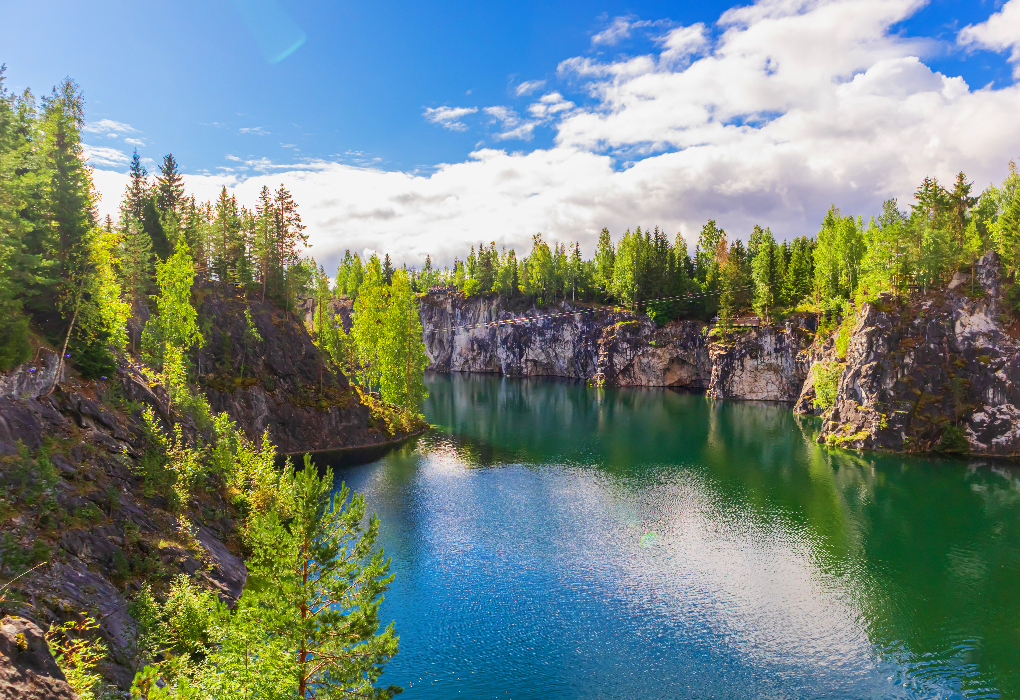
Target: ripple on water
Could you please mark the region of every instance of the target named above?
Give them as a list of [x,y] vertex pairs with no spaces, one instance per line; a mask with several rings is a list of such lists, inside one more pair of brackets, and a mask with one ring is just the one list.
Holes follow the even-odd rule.
[[[1003,559],[1016,572],[1016,556],[996,547],[991,554],[981,532],[940,544],[938,515],[913,503],[913,493],[935,487],[884,458],[833,457],[814,444],[805,425],[776,407],[728,406],[666,392],[608,393],[593,401],[590,389],[577,385],[520,383],[496,379],[433,379],[428,416],[446,426],[436,435],[371,465],[345,470],[343,477],[365,495],[382,520],[381,538],[397,575],[382,612],[396,621],[402,649],[389,666],[383,681],[404,685],[406,698],[901,698],[1010,697],[1001,693],[1003,659],[1020,659],[1017,648],[987,637],[991,612],[974,605],[961,615],[938,593],[944,589],[977,591],[988,606],[988,576]],[[964,512],[975,492],[958,475],[918,496]],[[1020,545],[1016,528],[1004,536],[1000,527],[997,545]]]

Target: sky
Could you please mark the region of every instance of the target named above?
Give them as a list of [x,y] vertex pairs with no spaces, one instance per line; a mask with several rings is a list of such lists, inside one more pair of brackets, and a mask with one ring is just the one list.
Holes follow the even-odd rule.
[[528,251],[534,233],[556,242],[579,241],[588,256],[603,226],[618,239],[626,228],[659,226],[694,243],[702,224],[713,218],[734,238],[746,238],[754,224],[767,225],[780,240],[815,233],[829,204],[866,218],[893,196],[906,208],[916,187],[927,174],[948,182],[962,169],[980,190],[1005,176],[1010,158],[1020,157],[1020,0],[760,0],[750,5],[721,2],[524,1],[465,2],[218,0],[142,3],[122,0],[5,2],[0,48],[9,88],[43,94],[69,74],[81,85],[87,102],[84,140],[103,215],[116,213],[133,148],[151,171],[172,151],[197,199],[212,199],[223,185],[251,207],[261,186],[287,186],[298,201],[316,260],[332,271],[344,250],[387,252],[399,263],[420,266],[427,254],[443,265],[482,242]]

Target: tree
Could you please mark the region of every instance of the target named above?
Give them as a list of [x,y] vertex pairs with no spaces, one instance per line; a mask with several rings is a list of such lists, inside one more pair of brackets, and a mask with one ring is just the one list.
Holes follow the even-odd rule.
[[197,322],[197,313],[191,302],[191,290],[195,276],[193,261],[187,251],[183,247],[165,262],[156,261],[156,276],[160,294],[152,299],[156,302],[157,312],[146,324],[142,336],[143,352],[158,366],[162,367],[167,348],[172,347],[184,353],[197,343],[200,347],[203,341]]
[[851,216],[843,216],[833,204],[823,220],[814,252],[815,272],[815,286],[822,304],[831,310],[842,306],[843,302],[852,298],[858,284],[861,271],[861,265],[866,247],[862,221]]
[[180,212],[185,202],[185,192],[183,176],[178,170],[178,166],[172,154],[166,154],[160,169],[160,174],[156,179],[156,203],[161,214],[168,212]]
[[719,311],[719,317],[724,324],[751,306],[752,300],[750,261],[741,241],[737,239],[731,246],[721,273],[721,287]]
[[791,255],[783,287],[782,296],[784,303],[795,307],[810,294],[812,286],[810,241],[804,236],[795,239],[791,248]]
[[604,227],[600,233],[595,256],[595,287],[607,299],[612,293],[612,289],[614,276],[615,252],[608,229]]
[[380,393],[386,401],[401,406],[406,414],[417,415],[422,402],[427,395],[424,380],[424,372],[429,362],[424,343],[418,302],[411,288],[407,274],[404,270],[397,270],[394,275],[389,295],[389,301],[381,327],[379,358],[381,364]]
[[209,660],[209,668],[218,672],[198,681],[212,696],[224,698],[252,697],[247,688],[265,688],[268,692],[257,697],[338,698],[391,698],[402,690],[396,686],[374,687],[387,662],[398,652],[398,640],[392,623],[379,633],[379,605],[393,578],[382,549],[374,549],[380,523],[374,513],[363,527],[367,508],[363,497],[344,486],[335,495],[332,469],[328,469],[322,479],[307,455],[303,471],[285,470],[281,491],[290,494],[282,508],[252,515],[248,531],[252,550],[247,584],[235,612],[226,615],[212,636],[217,648]]
[[765,322],[769,322],[780,300],[783,278],[782,254],[781,249],[775,242],[769,229],[765,229],[759,243],[757,256],[753,260],[751,266],[754,285],[754,310]]
[[122,243],[121,262],[121,271],[124,291],[133,304],[145,299],[153,274],[153,257],[151,239],[142,226],[141,221],[128,214],[122,217],[120,231]]
[[146,204],[150,197],[148,174],[140,159],[137,148],[133,152],[131,164],[129,170],[129,182],[125,189],[124,198],[122,209],[125,214],[134,218],[141,222],[144,218]]
[[389,288],[381,283],[381,278],[373,274],[368,274],[359,289],[358,297],[353,306],[353,322],[350,334],[356,348],[359,366],[357,377],[360,385],[367,391],[373,391],[379,386],[382,370],[382,363],[380,357],[380,349],[382,334],[382,326],[388,303]]
[[394,272],[394,269],[389,254],[387,253],[384,258],[382,269],[382,279],[383,283],[389,285],[391,283]]

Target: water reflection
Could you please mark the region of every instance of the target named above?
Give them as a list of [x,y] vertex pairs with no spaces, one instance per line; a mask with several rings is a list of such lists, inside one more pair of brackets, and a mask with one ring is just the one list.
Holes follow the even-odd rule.
[[782,406],[724,402],[661,390],[599,390],[568,383],[457,376],[431,378],[426,414],[439,428],[415,446],[396,451],[377,464],[346,469],[341,476],[366,495],[383,520],[382,537],[399,576],[383,610],[398,623],[402,648],[386,679],[409,687],[404,697],[625,698],[730,697],[1020,697],[1020,608],[1016,584],[1020,563],[1020,481],[1011,468],[946,460],[831,452],[814,443],[816,420],[796,417]]

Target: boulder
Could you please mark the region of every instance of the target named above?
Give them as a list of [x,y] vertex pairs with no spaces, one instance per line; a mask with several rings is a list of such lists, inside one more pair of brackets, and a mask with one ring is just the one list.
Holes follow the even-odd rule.
[[42,631],[36,624],[25,619],[16,617],[5,617],[0,622],[0,700],[77,700],[78,696],[74,693],[50,652]]

